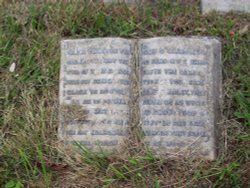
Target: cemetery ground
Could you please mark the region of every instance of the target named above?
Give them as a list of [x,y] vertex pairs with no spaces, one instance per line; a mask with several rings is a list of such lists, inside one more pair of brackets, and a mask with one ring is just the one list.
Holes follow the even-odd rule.
[[[170,1],[159,1],[154,7],[137,5],[128,8],[125,4],[113,5],[95,4],[88,1],[70,3],[64,2],[32,3],[15,1],[11,3],[7,1],[0,1],[0,146],[0,187],[12,188],[29,187],[174,187],[222,187],[226,188],[235,187],[250,187],[250,57],[250,15],[242,13],[229,13],[222,15],[214,12],[203,16],[200,11],[199,2],[194,0],[181,0],[174,3]],[[222,45],[223,81],[223,100],[222,109],[223,117],[217,126],[219,131],[218,142],[218,156],[216,161],[209,161],[187,158],[176,155],[170,155],[163,159],[159,159],[150,152],[140,141],[140,134],[131,135],[121,152],[110,155],[104,152],[95,153],[80,145],[75,146],[79,152],[77,153],[66,147],[57,139],[58,116],[58,102],[60,55],[60,39],[106,37],[144,38],[157,36],[214,36],[220,38]],[[131,129],[131,133],[137,131]]]

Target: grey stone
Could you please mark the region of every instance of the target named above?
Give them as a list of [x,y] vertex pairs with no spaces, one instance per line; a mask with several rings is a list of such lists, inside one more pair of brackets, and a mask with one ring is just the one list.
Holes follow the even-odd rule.
[[[128,136],[127,131],[132,122],[140,122],[145,135],[144,141],[157,155],[162,156],[167,154],[193,156],[213,160],[216,156],[216,128],[220,118],[220,104],[222,92],[221,65],[221,44],[217,39],[204,37],[163,37],[150,39],[130,40],[118,38],[106,38],[71,40],[64,40],[61,44],[60,98],[60,116],[59,137],[67,143],[77,141],[91,148],[96,149],[100,146],[104,149],[110,150],[119,149],[124,140]],[[138,90],[140,94],[138,104],[132,104]],[[135,87],[136,80],[134,74],[140,79],[139,84]],[[137,114],[133,114],[136,108],[140,109]]]
[[162,38],[157,38],[140,40],[139,43],[141,86],[141,98],[140,103],[142,127],[145,133],[145,142],[159,155],[163,155],[167,154],[200,157],[212,160],[216,158],[216,127],[219,120],[222,81],[221,76],[221,47],[220,43],[217,39],[203,38],[166,37]]
[[128,104],[130,100],[130,77],[132,72],[131,67],[133,46],[131,41],[118,38],[102,38],[98,39],[65,40],[61,42],[61,60],[60,83],[60,116],[59,137],[67,143],[71,143],[76,141],[85,145],[95,150],[101,146],[103,149],[110,150],[118,149],[127,134],[127,128],[129,123],[130,111]]
[[226,12],[234,11],[247,12],[249,13],[250,11],[250,0],[202,0],[201,4],[202,8],[202,12],[204,13],[208,13],[215,10],[215,11]]

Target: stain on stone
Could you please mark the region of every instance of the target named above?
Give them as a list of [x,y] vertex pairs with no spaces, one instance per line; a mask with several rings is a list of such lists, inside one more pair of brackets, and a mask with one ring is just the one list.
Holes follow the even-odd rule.
[[77,104],[62,104],[60,108],[61,108],[60,111],[61,120],[66,123],[66,122],[83,121],[87,120],[88,118],[88,110],[84,109],[81,105]]

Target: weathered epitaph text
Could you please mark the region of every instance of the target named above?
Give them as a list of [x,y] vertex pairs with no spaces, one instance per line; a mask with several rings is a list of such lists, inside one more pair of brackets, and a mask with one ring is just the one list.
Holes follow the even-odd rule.
[[128,102],[129,103],[131,92],[130,88],[131,78],[131,65],[133,45],[131,41],[117,38],[102,38],[98,39],[68,40],[62,41],[61,46],[62,61],[60,79],[60,124],[59,135],[64,141],[70,143],[76,141],[89,147],[94,149],[100,147],[112,150],[117,147],[123,141],[129,122],[130,115]]
[[165,38],[157,38],[140,40],[139,42],[141,97],[140,105],[142,126],[145,133],[145,142],[154,150],[159,154],[173,153],[178,154],[188,153],[198,155],[208,159],[215,159],[215,125],[218,119],[217,116],[219,112],[219,100],[221,92],[220,42],[216,39],[200,38],[167,37]]
[[[110,150],[117,149],[127,135],[129,125],[141,121],[142,129],[145,134],[144,142],[160,156],[167,154],[182,155],[214,159],[216,155],[216,126],[220,117],[221,83],[221,46],[219,40],[205,37],[165,37],[136,40],[129,40],[118,38],[105,38],[74,40],[65,40],[60,44],[62,49],[60,83],[60,123],[59,132],[60,138],[67,143],[78,142],[94,150],[100,147]],[[138,91],[140,92],[138,102],[133,102],[136,94],[136,100]],[[133,111],[138,108],[138,112]]]

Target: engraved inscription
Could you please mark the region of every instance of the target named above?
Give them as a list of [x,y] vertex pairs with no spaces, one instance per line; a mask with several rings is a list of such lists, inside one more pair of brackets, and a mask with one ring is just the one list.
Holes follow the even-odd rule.
[[[219,117],[219,104],[221,93],[220,43],[217,39],[190,37],[165,37],[161,38],[143,39],[135,41],[118,38],[110,38],[67,40],[61,42],[62,63],[60,74],[60,116],[59,137],[69,144],[78,142],[87,146],[92,149],[97,149],[101,146],[109,150],[118,149],[121,144],[128,134],[128,127],[133,117],[140,121],[145,135],[144,140],[146,144],[158,154],[178,154],[200,156],[207,159],[215,159],[215,127]],[[139,90],[139,106],[140,116],[131,116],[131,112],[136,113],[131,109],[131,99],[134,95],[130,92]],[[138,89],[135,81],[131,80],[138,72],[139,84]],[[135,68],[139,63],[139,73]],[[134,48],[134,44],[139,47]]]
[[[76,103],[80,109],[84,109],[87,113],[84,118],[65,120],[65,114],[60,113],[61,123],[59,132],[62,139],[69,143],[76,141],[89,147],[94,149],[101,146],[111,149],[118,148],[118,145],[122,143],[123,139],[126,135],[126,130],[129,120],[129,106],[131,81],[130,78],[132,72],[131,68],[132,50],[133,45],[131,41],[123,39],[108,38],[104,39],[67,40],[62,42],[62,58],[60,90],[60,104],[70,106]],[[77,116],[81,117],[83,115],[80,111]]]
[[211,72],[212,62],[213,64],[212,53],[213,41],[199,39],[177,38],[162,38],[144,39],[139,42],[139,48],[141,80],[140,84],[141,88],[141,99],[140,106],[142,126],[145,133],[145,142],[154,150],[159,154],[164,153],[183,151],[184,152],[196,152],[202,155],[206,158],[213,159],[215,155],[214,148],[214,122],[212,113],[213,109],[212,102],[212,82],[213,76]]

